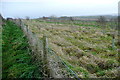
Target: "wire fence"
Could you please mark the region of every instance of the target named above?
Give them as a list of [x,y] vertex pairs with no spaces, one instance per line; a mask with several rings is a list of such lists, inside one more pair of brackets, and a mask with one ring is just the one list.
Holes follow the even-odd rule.
[[41,39],[38,38],[35,33],[34,33],[30,30],[29,26],[27,26],[24,24],[23,23],[20,19],[16,19],[18,20],[13,20],[23,31],[24,33],[27,37],[29,41],[30,47],[32,49],[33,55],[32,53],[33,57],[39,66],[40,68],[39,72],[43,74],[43,77],[52,78],[72,78],[76,80],[76,79],[79,80],[80,80],[75,72],[71,70],[64,60],[53,51],[55,50],[50,49],[48,46],[48,41],[47,36],[43,36],[43,38]]

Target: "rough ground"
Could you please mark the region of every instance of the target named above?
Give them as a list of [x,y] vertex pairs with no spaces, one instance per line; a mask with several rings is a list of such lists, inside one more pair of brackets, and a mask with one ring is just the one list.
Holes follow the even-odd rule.
[[[84,78],[89,77],[87,78],[105,77],[118,77],[118,70],[120,65],[119,64],[118,59],[118,54],[117,50],[119,46],[117,44],[118,37],[117,36],[117,31],[109,28],[103,28],[84,26],[77,26],[73,24],[64,24],[50,23],[41,21],[33,20],[27,20],[29,21],[24,20],[24,22],[32,31],[32,32],[36,33],[39,38],[43,37],[43,35],[46,35],[48,37],[49,43],[49,47],[53,49],[56,52],[58,56],[61,56],[64,60],[70,64],[71,64],[70,68],[77,73],[80,78]],[[113,32],[115,35],[115,49],[112,49],[112,36]]]

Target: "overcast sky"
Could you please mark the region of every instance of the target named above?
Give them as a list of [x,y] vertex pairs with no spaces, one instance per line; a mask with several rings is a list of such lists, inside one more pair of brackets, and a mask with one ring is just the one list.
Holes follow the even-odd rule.
[[21,18],[28,16],[32,18],[40,17],[45,16],[49,16],[53,15],[60,16],[85,16],[96,15],[107,14],[111,14],[118,13],[118,4],[119,0],[1,0],[0,5],[0,12],[6,19],[6,17]]

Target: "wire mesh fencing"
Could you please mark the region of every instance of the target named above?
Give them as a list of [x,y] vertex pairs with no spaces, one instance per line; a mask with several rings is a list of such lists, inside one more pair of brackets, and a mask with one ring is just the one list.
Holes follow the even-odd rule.
[[52,68],[58,67],[56,69],[58,70],[55,70],[55,73],[59,75],[64,78],[74,78],[79,80],[77,74],[68,67],[68,65],[63,61],[65,60],[61,60],[63,59],[55,53],[52,49],[48,48],[48,52],[49,58],[50,56],[52,60],[49,61],[49,64],[51,64]]
[[76,79],[79,80],[80,80],[75,72],[70,69],[68,65],[63,61],[65,60],[61,60],[63,59],[55,53],[54,50],[50,49],[48,46],[48,41],[47,36],[43,36],[43,38],[41,39],[38,38],[35,33],[34,33],[30,30],[29,26],[27,26],[24,24],[23,23],[19,18],[18,20],[14,20],[15,23],[18,24],[23,31],[24,33],[27,37],[29,41],[28,41],[30,45],[30,49],[31,48],[33,53],[32,55],[34,59],[37,63],[40,68],[39,71],[41,74],[42,72],[43,78],[72,78],[76,80]]

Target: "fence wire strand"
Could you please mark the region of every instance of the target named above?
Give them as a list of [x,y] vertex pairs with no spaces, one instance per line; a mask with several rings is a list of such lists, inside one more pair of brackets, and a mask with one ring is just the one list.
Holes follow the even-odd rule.
[[[62,58],[56,54],[53,50],[48,47],[48,43],[47,41],[45,46],[44,43],[45,42],[44,39],[39,39],[36,35],[36,34],[31,31],[29,27],[24,25],[24,24],[21,20],[17,21],[19,20],[14,20],[14,22],[20,26],[24,33],[27,37],[29,40],[30,47],[31,47],[34,53],[33,55],[35,59],[36,60],[39,67],[40,67],[39,72],[43,74],[43,78],[44,77],[52,78],[50,77],[59,78],[72,78],[76,80],[80,80],[75,72],[70,69],[68,65],[63,61],[65,60],[62,60]],[[45,62],[45,60],[44,53],[45,55],[44,47],[46,48],[47,52],[47,63],[48,61],[47,65]],[[48,73],[46,73],[46,66],[49,68],[47,70],[49,70]],[[45,40],[49,41],[47,39],[47,38],[47,36]],[[49,72],[50,70],[50,74],[49,76]]]

